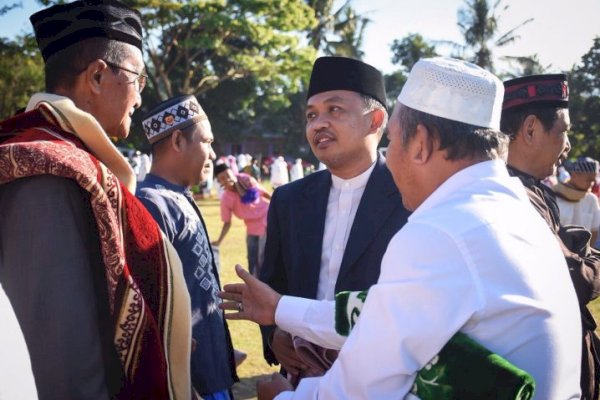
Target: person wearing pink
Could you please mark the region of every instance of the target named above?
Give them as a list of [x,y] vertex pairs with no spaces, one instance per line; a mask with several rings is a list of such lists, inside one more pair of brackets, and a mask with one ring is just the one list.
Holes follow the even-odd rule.
[[227,164],[217,164],[214,173],[219,183],[225,190],[221,198],[220,207],[223,226],[219,238],[211,244],[218,247],[226,236],[231,226],[232,214],[243,220],[246,226],[246,240],[249,272],[257,277],[262,263],[266,238],[267,217],[270,195],[254,178],[245,173],[235,174]]

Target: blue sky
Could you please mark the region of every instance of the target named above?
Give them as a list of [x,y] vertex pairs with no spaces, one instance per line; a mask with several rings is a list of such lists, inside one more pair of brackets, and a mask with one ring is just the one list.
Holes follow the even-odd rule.
[[[534,21],[520,29],[522,39],[497,52],[498,56],[507,55],[522,56],[537,53],[543,65],[553,65],[553,71],[569,70],[592,45],[593,38],[600,35],[600,24],[597,19],[600,14],[600,0],[504,0],[502,4],[509,4],[509,9],[503,13],[500,23],[500,30],[505,31],[517,25],[525,19],[533,17]],[[373,22],[367,28],[363,49],[365,53],[365,61],[387,72],[395,70],[390,61],[391,55],[389,46],[393,39],[399,39],[410,33],[419,33],[429,40],[444,40],[462,41],[456,23],[457,10],[463,4],[463,0],[353,0],[354,7],[362,13],[366,13]],[[11,37],[20,32],[31,29],[28,19],[30,14],[42,8],[36,0],[22,0],[24,8],[11,11],[0,19],[0,37]],[[0,0],[0,6],[13,3],[13,0]],[[341,4],[344,0],[336,0]]]

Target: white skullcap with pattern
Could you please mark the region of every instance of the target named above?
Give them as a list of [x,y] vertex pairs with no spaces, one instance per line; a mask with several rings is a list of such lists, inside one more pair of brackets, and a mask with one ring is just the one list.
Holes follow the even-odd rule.
[[504,90],[503,84],[496,76],[474,64],[465,61],[444,57],[420,59],[413,67],[407,81],[398,97],[398,101],[406,106],[419,111],[444,118],[476,126],[499,130]]

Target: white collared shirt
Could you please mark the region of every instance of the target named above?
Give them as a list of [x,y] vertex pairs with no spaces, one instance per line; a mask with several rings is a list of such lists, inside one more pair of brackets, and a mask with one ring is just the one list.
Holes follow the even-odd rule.
[[321,264],[318,285],[317,300],[334,300],[335,287],[347,242],[359,204],[370,176],[375,166],[375,161],[366,171],[355,177],[345,180],[332,174],[332,184],[328,199],[326,214],[321,257]]
[[[357,324],[344,344],[337,361],[323,377],[303,379],[295,392],[282,392],[276,399],[402,399],[410,391],[417,372],[431,360],[457,331],[462,332],[531,374],[536,382],[535,399],[576,399],[580,397],[579,379],[580,373],[581,327],[577,300],[562,252],[545,222],[533,208],[521,182],[509,176],[504,163],[500,161],[487,161],[463,169],[449,178],[409,217],[409,221],[392,239],[384,256],[378,283],[371,288]],[[276,320],[284,314],[287,303],[285,295],[278,305]],[[300,331],[305,321],[300,320],[296,323]],[[291,323],[286,330],[296,335]]]

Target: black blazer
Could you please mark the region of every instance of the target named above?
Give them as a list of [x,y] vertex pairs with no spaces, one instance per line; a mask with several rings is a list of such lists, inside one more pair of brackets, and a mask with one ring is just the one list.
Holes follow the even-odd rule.
[[[317,293],[327,203],[332,180],[328,169],[311,174],[300,180],[279,187],[273,194],[268,214],[267,235],[264,260],[259,278],[281,294],[314,299]],[[379,155],[363,194],[348,238],[334,292],[364,290],[377,282],[379,276],[381,260],[393,235],[406,223],[409,212],[403,207],[399,193],[382,155]],[[273,327],[262,327],[264,356],[268,363],[277,362],[267,343]]]

